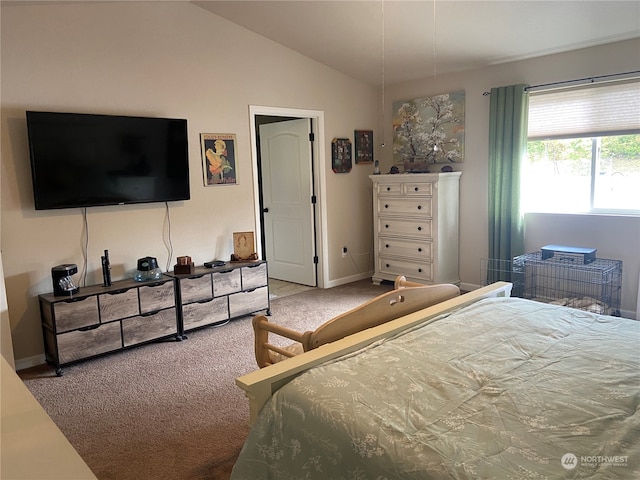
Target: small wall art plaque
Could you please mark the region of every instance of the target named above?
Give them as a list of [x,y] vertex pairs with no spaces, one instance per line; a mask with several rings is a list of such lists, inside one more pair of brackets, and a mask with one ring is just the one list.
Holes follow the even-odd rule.
[[352,144],[350,139],[346,138],[334,138],[332,142],[332,168],[335,173],[347,173],[351,171],[352,167]]

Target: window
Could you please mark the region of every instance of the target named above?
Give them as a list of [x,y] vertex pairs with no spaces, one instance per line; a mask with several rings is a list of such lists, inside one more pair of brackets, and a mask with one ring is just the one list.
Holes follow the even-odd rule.
[[601,213],[640,214],[640,84],[638,80],[548,92],[532,92],[530,98],[528,151],[521,181],[523,211],[528,212],[571,213]]

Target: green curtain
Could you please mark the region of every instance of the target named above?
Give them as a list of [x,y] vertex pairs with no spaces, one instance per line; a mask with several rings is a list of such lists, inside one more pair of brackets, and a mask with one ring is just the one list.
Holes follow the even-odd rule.
[[488,283],[500,280],[512,281],[511,264],[514,257],[524,253],[524,228],[523,217],[520,207],[520,178],[522,162],[526,153],[528,120],[528,95],[524,84],[492,88],[490,99],[489,151],[489,244],[487,276]]

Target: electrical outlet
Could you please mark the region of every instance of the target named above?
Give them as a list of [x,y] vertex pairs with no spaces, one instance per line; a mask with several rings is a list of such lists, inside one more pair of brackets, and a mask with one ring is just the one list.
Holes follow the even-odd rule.
[[342,257],[343,258],[345,258],[347,256],[347,252],[348,252],[347,246],[343,246],[341,251]]

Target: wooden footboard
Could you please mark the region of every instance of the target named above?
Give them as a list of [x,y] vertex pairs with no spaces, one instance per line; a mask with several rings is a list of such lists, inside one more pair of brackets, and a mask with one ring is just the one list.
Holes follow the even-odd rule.
[[441,314],[455,310],[473,303],[484,298],[510,296],[512,284],[505,282],[498,282],[493,284],[404,316],[375,327],[362,331],[294,357],[237,378],[235,383],[244,391],[249,400],[250,416],[250,424],[254,423],[260,411],[274,392],[293,378],[303,372],[324,362],[355,351],[383,338],[389,337],[406,329],[430,320]]

